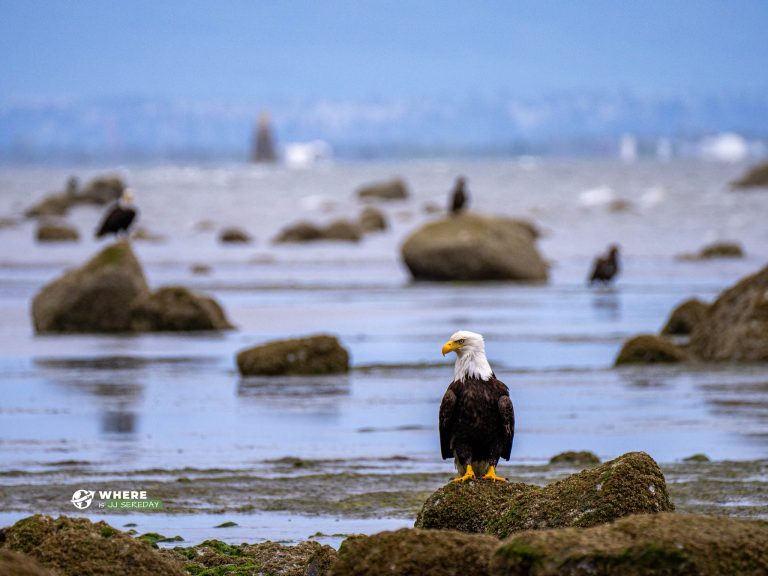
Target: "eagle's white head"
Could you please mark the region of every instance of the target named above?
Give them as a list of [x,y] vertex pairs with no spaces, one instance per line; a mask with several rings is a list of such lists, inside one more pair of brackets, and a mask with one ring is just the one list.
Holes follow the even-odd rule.
[[457,356],[454,369],[454,380],[458,381],[468,378],[478,378],[482,380],[487,380],[494,374],[485,355],[484,340],[482,335],[470,331],[460,330],[453,334],[448,342],[443,345],[441,354],[445,355],[450,352],[455,352]]
[[132,205],[134,196],[131,188],[125,188],[120,198],[120,204],[124,207],[128,207]]

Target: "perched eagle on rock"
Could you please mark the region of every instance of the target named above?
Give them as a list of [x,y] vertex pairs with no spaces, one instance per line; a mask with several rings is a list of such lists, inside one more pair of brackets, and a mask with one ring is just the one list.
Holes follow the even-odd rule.
[[123,193],[120,199],[110,210],[104,218],[101,225],[96,233],[96,238],[100,238],[106,235],[111,234],[118,235],[122,232],[127,235],[130,227],[135,219],[137,212],[132,203],[133,196],[131,191],[126,189]]
[[442,457],[446,459],[453,456],[459,475],[454,481],[461,482],[475,478],[476,473],[485,479],[506,481],[497,475],[495,470],[500,456],[509,461],[514,434],[514,412],[507,385],[496,378],[485,355],[483,335],[467,331],[457,331],[442,348],[443,355],[454,351],[457,356],[454,371],[454,378],[443,398],[439,414],[439,427]]

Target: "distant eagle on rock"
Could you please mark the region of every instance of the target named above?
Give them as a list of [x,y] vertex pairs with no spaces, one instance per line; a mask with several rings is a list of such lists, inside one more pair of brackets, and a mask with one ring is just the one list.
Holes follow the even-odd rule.
[[589,281],[590,285],[599,282],[605,284],[609,284],[620,271],[618,256],[619,249],[617,245],[611,245],[607,255],[596,258],[594,263],[592,272]]
[[514,435],[514,410],[507,386],[496,378],[485,355],[483,335],[467,331],[457,331],[442,348],[443,355],[454,351],[457,356],[454,369],[454,378],[442,400],[439,413],[439,428],[442,458],[446,459],[453,456],[459,475],[454,482],[463,482],[481,475],[483,479],[506,481],[495,473],[500,456],[509,461]]
[[120,199],[109,211],[104,218],[100,227],[96,233],[96,238],[100,238],[110,234],[117,236],[121,233],[127,234],[130,227],[134,221],[138,211],[132,205],[133,196],[131,191],[126,189],[123,193]]
[[457,177],[451,196],[450,214],[458,214],[463,211],[468,200],[468,195],[465,189],[466,181],[464,177]]

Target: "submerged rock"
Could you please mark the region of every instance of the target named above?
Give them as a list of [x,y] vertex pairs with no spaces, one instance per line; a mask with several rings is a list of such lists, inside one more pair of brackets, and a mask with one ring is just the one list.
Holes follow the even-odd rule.
[[38,242],[70,242],[79,240],[79,233],[77,229],[67,224],[59,223],[52,223],[41,223],[38,227],[36,233],[36,238]]
[[56,574],[68,576],[97,575],[124,576],[154,576],[160,574],[171,576],[181,576],[187,573],[175,564],[154,551],[151,545],[113,528],[102,521],[93,523],[86,518],[70,518],[62,516],[56,519],[43,515],[35,515],[19,521],[12,526],[4,529],[5,541],[1,544],[4,548],[29,555]]
[[382,211],[372,207],[366,207],[361,213],[358,220],[359,226],[363,233],[367,233],[386,230],[388,226],[387,220]]
[[592,452],[588,451],[566,451],[553,456],[549,461],[549,465],[570,465],[587,466],[599,464],[601,461],[599,457]]
[[695,298],[685,301],[673,310],[671,315],[661,332],[662,335],[690,335],[695,327],[705,318],[709,310],[709,305]]
[[132,317],[131,308],[133,302],[148,295],[149,289],[140,264],[128,242],[119,242],[106,247],[80,268],[67,272],[63,276],[44,286],[34,299],[32,305],[32,314],[35,330],[40,333],[57,332],[71,333],[104,332],[121,332],[131,330]]
[[132,240],[154,243],[159,243],[165,241],[166,237],[161,234],[156,233],[144,227],[139,227],[131,234]]
[[32,302],[32,316],[35,330],[40,333],[83,333],[196,330],[219,330],[231,328],[220,306],[212,298],[196,295],[183,288],[169,286],[150,293],[142,268],[129,243],[120,241],[105,248],[80,268],[70,271],[42,288]]
[[238,228],[225,228],[220,232],[219,239],[221,243],[248,243],[252,242],[251,236],[244,231]]
[[768,162],[764,162],[751,168],[738,180],[732,183],[732,187],[735,189],[760,188],[768,188]]
[[536,230],[531,224],[508,218],[482,216],[471,213],[464,213],[428,223],[410,235],[402,246],[402,256],[413,277],[418,280],[439,280],[443,281],[460,280],[497,280],[546,281],[548,277],[548,266],[540,254],[535,244]]
[[631,364],[676,363],[691,359],[685,351],[663,337],[650,334],[646,334],[633,337],[624,343],[615,361],[615,366]]
[[164,287],[136,301],[132,306],[131,314],[132,318],[131,328],[135,331],[145,332],[156,331],[192,331],[227,330],[233,327],[227,319],[221,306],[212,298],[195,294],[182,287]]
[[709,361],[724,361],[761,362],[768,361],[768,266],[757,273],[743,279],[734,286],[724,291],[709,308],[707,314],[694,328],[691,334],[690,350],[698,358]]
[[768,522],[676,514],[632,515],[607,525],[584,529],[566,528],[566,529],[524,532],[506,540],[496,550],[491,561],[490,573],[495,576],[521,575],[542,576],[579,576],[587,574],[610,576],[638,576],[647,574],[670,575],[682,574],[716,576],[727,574],[755,575],[768,573]]
[[358,242],[361,238],[361,229],[357,224],[347,220],[339,219],[324,227],[316,225],[312,223],[303,221],[289,226],[281,231],[275,239],[275,243],[297,243],[317,241],[341,241]]
[[682,260],[699,261],[726,258],[743,258],[745,254],[743,247],[738,242],[717,242],[703,247],[696,254],[683,254],[678,257]]
[[370,184],[362,187],[357,190],[357,196],[361,199],[396,200],[403,200],[407,199],[409,195],[407,187],[405,183],[402,179],[393,179],[393,180]]
[[332,571],[333,576],[372,576],[387,575],[410,576],[482,576],[488,574],[488,566],[492,552],[498,545],[498,540],[489,536],[442,530],[401,529],[396,531],[383,532],[367,537],[354,537],[344,541],[339,552],[339,559]]
[[572,526],[587,527],[611,521],[630,514],[669,511],[674,509],[669,499],[663,474],[653,459],[643,452],[633,452],[591,469],[586,470],[544,487],[522,484],[510,484],[481,480],[448,484],[431,495],[420,511],[416,523],[416,528],[452,529],[470,532],[482,532],[502,538],[522,530]]
[[326,576],[338,557],[336,551],[329,546],[312,541],[306,541],[293,546],[287,546],[268,541],[257,544],[230,545],[218,540],[207,540],[200,544],[192,547],[176,547],[172,549],[163,549],[158,553],[189,574],[247,576],[262,574],[272,576]]
[[349,372],[349,354],[334,336],[318,335],[302,338],[274,341],[238,352],[236,360],[240,373],[244,376],[305,375],[332,374]]
[[46,569],[35,559],[27,555],[7,550],[0,548],[0,574],[7,576],[54,576],[53,572]]

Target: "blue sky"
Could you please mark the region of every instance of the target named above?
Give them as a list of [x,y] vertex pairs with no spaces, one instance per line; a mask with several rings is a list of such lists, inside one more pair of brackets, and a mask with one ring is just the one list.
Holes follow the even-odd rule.
[[70,1],[0,0],[0,95],[1,99],[151,97],[191,100],[274,100],[452,98],[504,95],[532,97],[560,92],[627,93],[652,96],[720,96],[768,93],[768,39],[768,1],[698,1],[640,0],[631,2],[583,0],[513,2],[385,1],[136,1]]

